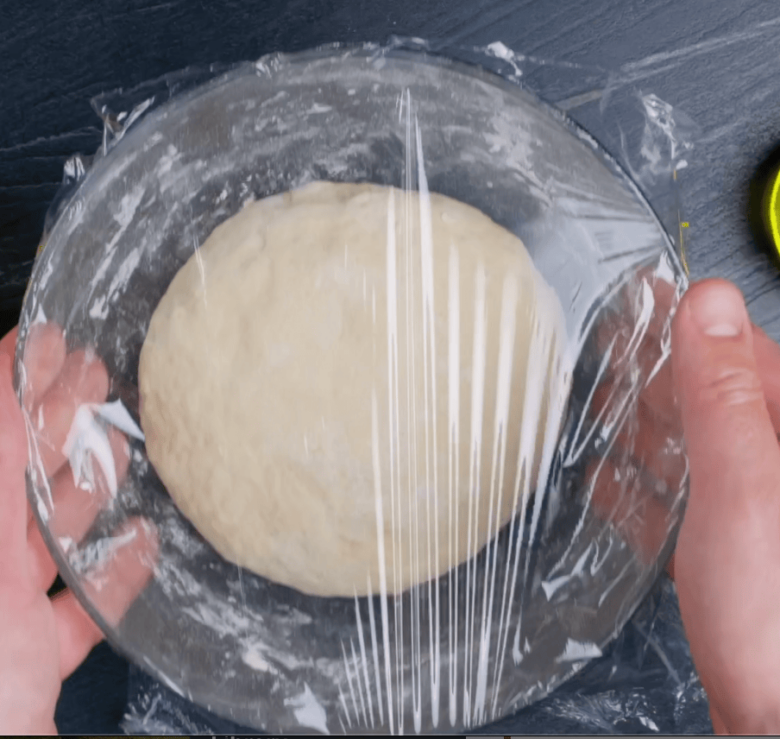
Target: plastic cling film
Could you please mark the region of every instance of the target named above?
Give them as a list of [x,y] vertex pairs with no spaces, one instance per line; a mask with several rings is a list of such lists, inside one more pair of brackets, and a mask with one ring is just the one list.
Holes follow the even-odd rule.
[[[673,585],[667,578],[661,578],[621,633],[600,658],[593,660],[577,675],[548,696],[500,721],[480,728],[479,735],[583,734],[588,733],[659,734],[679,733],[708,734],[712,731],[707,700],[692,663]],[[131,666],[128,707],[121,726],[127,734],[235,734],[244,732],[243,727],[221,719],[192,704],[136,668]]]
[[[642,193],[665,182],[688,148],[658,136],[680,134],[672,111],[652,99],[653,127],[637,149],[651,165],[623,162],[637,183],[582,129],[527,89],[544,64],[493,44],[484,65],[510,64],[510,79],[400,41],[387,47],[333,48],[292,56],[278,55],[194,80],[172,95],[133,94],[125,112],[115,96],[101,109],[111,124],[107,143],[54,214],[24,307],[17,365],[19,395],[34,394],[42,341],[58,352],[73,419],[56,427],[26,404],[32,460],[30,500],[64,577],[115,645],[175,693],[225,720],[257,730],[365,733],[465,732],[537,703],[603,656],[655,582],[673,546],[685,499],[687,469],[678,425],[657,422],[667,414],[670,320],[686,280],[672,240]],[[161,726],[154,695],[128,710]]]

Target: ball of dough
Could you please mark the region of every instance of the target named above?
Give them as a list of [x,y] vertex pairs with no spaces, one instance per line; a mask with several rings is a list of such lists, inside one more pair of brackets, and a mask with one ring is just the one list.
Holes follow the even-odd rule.
[[[477,210],[453,199],[367,184],[312,183],[300,189],[255,202],[219,226],[177,274],[154,312],[140,358],[141,419],[148,457],[180,510],[223,557],[271,580],[316,596],[349,596],[380,592],[396,593],[441,575],[479,551],[519,507],[518,476],[535,476],[539,462],[551,357],[565,333],[560,302],[538,273],[521,241]],[[519,449],[524,406],[538,409],[523,450]],[[525,382],[529,362],[542,369],[534,386]]]

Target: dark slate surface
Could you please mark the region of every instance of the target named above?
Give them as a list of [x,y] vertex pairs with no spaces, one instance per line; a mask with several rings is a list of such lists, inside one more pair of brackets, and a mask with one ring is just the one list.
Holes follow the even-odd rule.
[[[775,338],[780,340],[780,286],[776,269],[759,250],[746,220],[750,182],[758,166],[780,141],[780,5],[762,0],[392,0],[228,0],[219,3],[202,0],[105,0],[27,1],[0,5],[0,335],[15,323],[45,214],[59,184],[65,159],[76,152],[92,153],[100,143],[100,123],[90,107],[90,98],[100,92],[134,85],[184,67],[256,58],[268,52],[300,50],[328,42],[386,41],[391,35],[420,37],[465,46],[481,46],[499,40],[514,50],[595,70],[613,83],[628,82],[644,93],[654,93],[690,117],[698,128],[688,168],[681,172],[684,216],[691,224],[687,256],[693,277],[719,275],[734,279],[747,295],[753,317]],[[103,649],[66,686],[69,722],[62,731],[109,731],[95,707],[79,710],[84,695],[95,694],[86,682],[106,686],[116,674],[114,697],[101,700],[108,717],[126,679],[122,662]],[[570,110],[599,139],[603,122],[594,112],[595,101]],[[555,101],[555,85],[549,86],[551,101]]]
[[[464,45],[484,45],[497,40],[518,51],[613,72],[617,78],[630,80],[687,113],[700,127],[700,140],[683,179],[687,220],[691,221],[691,268],[694,276],[718,274],[735,279],[749,297],[754,318],[780,339],[780,299],[775,273],[757,253],[744,221],[749,180],[758,163],[780,139],[780,76],[776,72],[780,48],[780,7],[760,0],[632,0],[448,0],[281,0],[208,2],[197,0],[161,2],[102,0],[96,2],[31,0],[24,3],[3,3],[0,9],[0,237],[0,309],[4,328],[14,320],[47,205],[56,192],[64,159],[75,151],[93,152],[100,140],[99,126],[88,102],[93,95],[117,87],[128,87],[186,66],[251,59],[272,51],[294,51],[329,42],[385,41],[391,34],[420,37]],[[587,105],[571,114],[588,124]]]

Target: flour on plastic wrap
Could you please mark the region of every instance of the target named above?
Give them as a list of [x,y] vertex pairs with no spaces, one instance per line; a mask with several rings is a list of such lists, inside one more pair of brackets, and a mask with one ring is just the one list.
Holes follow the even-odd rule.
[[136,247],[117,271],[112,280],[110,289],[105,293],[100,293],[95,296],[98,287],[113,267],[114,257],[114,247],[124,237],[127,230],[133,221],[137,209],[146,191],[145,183],[141,183],[133,190],[124,196],[120,202],[119,208],[113,215],[114,219],[119,225],[119,229],[105,247],[102,261],[91,281],[88,291],[90,300],[95,300],[89,311],[90,317],[98,320],[107,318],[110,301],[119,294],[131,276],[140,259],[140,247]]
[[[154,670],[159,680],[169,689],[181,697],[185,697],[185,693],[177,685],[173,680],[158,669]],[[154,669],[154,664],[144,655],[143,660],[149,667]]]
[[147,152],[159,143],[163,141],[164,137],[162,133],[158,132],[155,132],[150,135],[148,139],[144,145],[144,151]]
[[104,537],[75,551],[71,551],[69,562],[76,574],[89,575],[112,561],[117,550],[124,547],[136,539],[138,532],[134,527],[121,535]]
[[[85,214],[83,202],[77,197],[68,207],[64,221],[66,225],[65,236],[70,237],[83,222]],[[106,188],[113,182],[120,178],[134,162],[138,154],[134,153],[121,160],[115,162],[109,171],[105,174],[103,184]]]
[[304,691],[299,696],[285,699],[285,705],[292,706],[294,715],[301,727],[308,728],[312,728],[324,734],[330,734],[327,725],[327,716],[324,707],[319,703],[309,687],[308,683],[304,683]]
[[558,662],[570,662],[593,659],[602,656],[602,650],[595,644],[591,642],[582,642],[569,638],[563,652],[556,660]]
[[138,187],[126,194],[120,201],[118,205],[118,209],[113,213],[113,218],[119,225],[121,229],[126,229],[133,220],[137,209],[145,193],[145,187]]
[[121,400],[116,400],[111,402],[98,405],[94,407],[95,412],[105,420],[129,436],[142,441],[144,440],[144,435],[142,431],[132,418]]
[[489,55],[506,62],[513,68],[514,72],[513,76],[517,78],[521,77],[523,73],[518,64],[526,58],[523,55],[515,53],[501,41],[496,41],[489,44],[485,47],[485,52]]
[[641,165],[634,173],[637,182],[643,183],[668,174],[670,161],[679,169],[681,154],[691,149],[692,145],[684,128],[681,130],[679,119],[684,118],[680,112],[654,94],[647,94],[639,96],[645,112],[645,123],[641,141],[639,155],[643,161]]
[[83,404],[77,410],[66,438],[62,451],[69,461],[75,485],[80,488],[94,493],[97,486],[94,467],[96,463],[102,472],[110,497],[115,499],[119,485],[116,473],[116,463],[106,429],[97,419],[102,419],[126,434],[137,439],[143,439],[143,434],[119,399],[110,403],[98,404]]
[[[573,579],[581,575],[584,571],[588,559],[594,546],[594,542],[591,542],[580,557],[571,572],[561,576],[548,580],[542,581],[541,586],[548,601],[550,601],[555,593],[562,587],[567,584]],[[591,574],[595,573],[592,569]]]
[[173,144],[169,144],[165,153],[160,157],[157,168],[157,172],[158,176],[162,176],[168,174],[171,170],[173,166],[180,158],[178,155],[178,151]]
[[98,482],[94,476],[93,464],[97,462],[102,472],[111,497],[115,498],[118,488],[118,483],[113,452],[106,431],[96,420],[94,408],[86,403],[77,409],[62,451],[69,460],[75,486],[94,491]]
[[[149,229],[144,233],[141,241],[128,255],[119,267],[114,267],[113,249],[134,222],[138,208],[148,191],[145,181],[122,198],[116,211],[112,216],[120,228],[105,248],[105,255],[90,285],[90,295],[92,303],[89,309],[89,316],[96,320],[105,320],[115,300],[121,296],[127,287],[129,281],[136,272],[144,254],[152,252],[159,242],[159,236]],[[155,174],[160,192],[164,192],[178,177],[188,178],[188,168],[184,168],[183,174],[171,174],[174,165],[180,158],[178,150],[171,143],[157,162]],[[97,287],[107,276],[113,269],[113,277],[107,290],[96,293]],[[202,162],[195,162],[192,166],[196,167]]]
[[266,660],[263,651],[254,645],[250,645],[246,650],[242,652],[242,660],[252,669],[260,672],[264,672],[275,675],[278,675],[278,670]]
[[[53,273],[53,264],[51,260],[45,262],[43,272],[40,277],[41,289],[45,287],[51,277]],[[38,309],[42,315],[43,312],[42,309],[39,304]],[[45,315],[43,315],[43,321],[46,321]],[[37,316],[35,322],[39,322]]]
[[33,324],[38,325],[47,323],[47,318],[43,308],[40,304],[38,304],[33,322]]
[[140,248],[136,248],[128,256],[116,271],[107,292],[97,298],[90,309],[89,313],[90,317],[96,320],[103,320],[107,318],[110,306],[115,299],[126,287],[129,280],[133,275],[142,257],[142,252]]
[[268,647],[265,643],[250,635],[243,641],[242,660],[253,669],[279,674],[280,668],[290,672],[313,665],[313,661],[301,661],[285,652]]

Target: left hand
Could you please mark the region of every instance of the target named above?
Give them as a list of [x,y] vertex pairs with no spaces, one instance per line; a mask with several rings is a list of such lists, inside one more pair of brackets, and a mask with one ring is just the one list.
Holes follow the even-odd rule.
[[[25,470],[28,464],[28,443],[23,414],[12,387],[12,362],[16,340],[16,329],[0,341],[0,734],[57,734],[54,713],[62,684],[104,636],[68,589],[51,599],[46,594],[56,578],[57,568],[48,551],[26,498]],[[78,541],[88,530],[99,510],[109,502],[106,482],[99,473],[92,489],[77,484],[62,449],[77,409],[83,404],[104,402],[109,386],[106,368],[88,351],[67,352],[62,332],[52,324],[33,327],[25,353],[27,379],[24,402],[29,418],[46,419],[34,432],[55,505],[47,525],[54,535],[66,535]],[[135,530],[129,545],[119,549],[99,573],[101,586],[90,586],[92,572],[84,578],[84,593],[111,624],[116,625],[149,580],[158,545],[154,529],[136,518],[125,523],[123,533]],[[129,464],[125,437],[111,428],[108,434],[118,478],[121,482]]]

